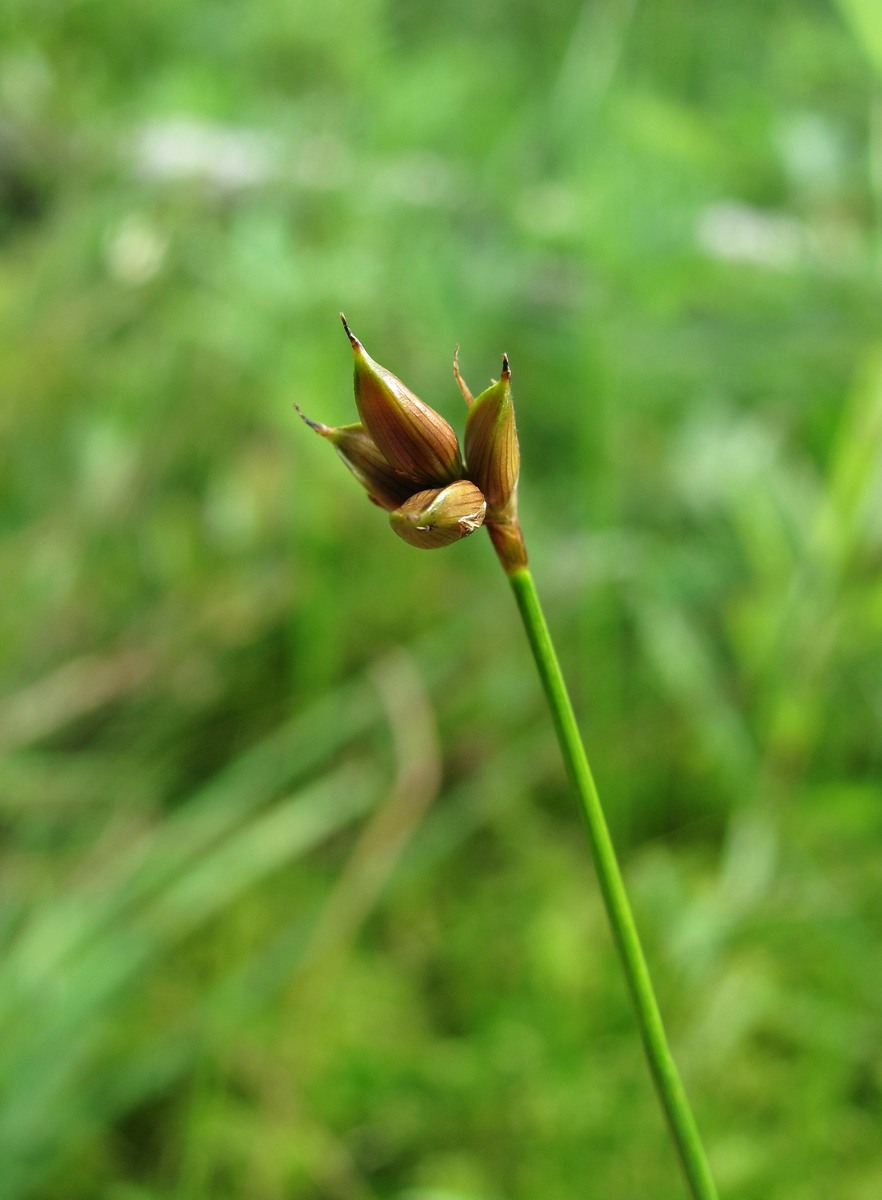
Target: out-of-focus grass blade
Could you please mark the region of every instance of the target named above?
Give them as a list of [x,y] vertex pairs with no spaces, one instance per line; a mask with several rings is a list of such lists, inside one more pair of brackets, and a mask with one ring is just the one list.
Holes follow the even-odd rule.
[[[95,1107],[104,1090],[100,1073],[116,1071],[108,1051],[117,1018],[132,998],[132,989],[164,952],[268,874],[301,855],[366,812],[377,790],[374,776],[354,764],[325,777],[218,841],[162,886],[120,909],[110,906],[96,926],[88,906],[71,895],[60,902],[72,927],[65,956],[59,961],[46,918],[22,930],[1,974],[3,1003],[0,1061],[2,1092],[16,1101],[0,1111],[0,1158],[5,1164],[0,1190],[3,1200],[25,1195],[31,1183],[73,1137],[86,1132],[96,1117]],[[158,839],[145,853],[139,866],[168,851],[164,839]],[[76,923],[81,917],[90,929],[89,936],[77,936]]]
[[879,73],[882,75],[882,10],[876,0],[838,0],[839,6],[856,39],[863,48]]
[[[30,926],[28,955],[49,976],[82,944],[95,936],[103,922],[117,918],[126,907],[141,904],[148,896],[172,882],[186,866],[267,803],[276,793],[312,772],[352,739],[365,733],[376,722],[378,710],[365,683],[356,683],[332,692],[258,745],[242,755],[170,817],[129,844],[116,846],[111,856],[104,846],[100,862],[84,863],[82,886],[61,906],[51,900],[35,910]],[[39,944],[40,953],[35,958],[32,951]],[[11,948],[11,959],[21,949]]]

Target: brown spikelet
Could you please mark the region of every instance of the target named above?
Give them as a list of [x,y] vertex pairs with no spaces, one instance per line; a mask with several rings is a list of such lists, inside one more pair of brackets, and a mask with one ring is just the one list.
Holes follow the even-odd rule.
[[355,397],[362,423],[388,462],[396,471],[424,487],[433,485],[440,486],[461,477],[464,468],[456,433],[443,417],[420,399],[398,378],[371,358],[342,318],[355,355]]
[[516,510],[516,494],[520,465],[520,457],[511,390],[511,374],[507,356],[503,356],[502,376],[475,399],[468,413],[465,436],[467,472],[484,494],[487,501],[487,520],[493,520],[514,517]]

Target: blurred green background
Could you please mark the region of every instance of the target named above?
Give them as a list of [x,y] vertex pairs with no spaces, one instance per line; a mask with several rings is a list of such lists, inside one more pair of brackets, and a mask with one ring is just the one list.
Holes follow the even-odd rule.
[[354,419],[350,350],[336,316],[342,307],[370,352],[462,429],[464,410],[449,365],[457,341],[466,380],[479,390],[510,353],[523,455],[521,506],[527,542],[604,796],[672,1036],[722,1194],[730,1200],[876,1200],[882,1193],[882,571],[882,13],[876,0],[484,2],[129,0],[6,0],[0,20],[0,654],[0,1200],[555,1200],[683,1196],[637,1041],[580,830],[509,590],[483,533],[443,552],[419,553],[396,539],[330,450],[295,418],[292,403],[332,425]]

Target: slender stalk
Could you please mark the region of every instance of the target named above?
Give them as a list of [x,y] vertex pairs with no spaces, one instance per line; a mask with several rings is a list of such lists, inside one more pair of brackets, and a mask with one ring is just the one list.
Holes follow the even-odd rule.
[[531,573],[526,565],[518,565],[508,573],[549,705],[563,756],[581,805],[593,859],[616,947],[628,984],[646,1057],[693,1200],[717,1200],[717,1194],[694,1118],[669,1047],[657,1001],[606,821],[563,677]]

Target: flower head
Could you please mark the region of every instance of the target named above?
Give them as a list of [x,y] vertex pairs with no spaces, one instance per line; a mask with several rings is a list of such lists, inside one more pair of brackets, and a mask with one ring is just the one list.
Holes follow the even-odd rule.
[[392,529],[404,540],[417,548],[434,549],[462,539],[485,523],[507,571],[527,562],[517,518],[516,495],[519,467],[519,452],[510,387],[511,373],[506,355],[500,379],[473,400],[454,359],[454,375],[470,407],[465,434],[466,462],[453,429],[442,416],[416,396],[402,381],[371,358],[340,314],[355,357],[355,396],[361,423],[332,428],[301,415],[305,422],[332,445],[375,503],[389,512]]

